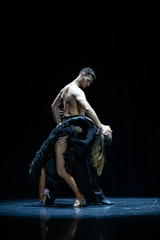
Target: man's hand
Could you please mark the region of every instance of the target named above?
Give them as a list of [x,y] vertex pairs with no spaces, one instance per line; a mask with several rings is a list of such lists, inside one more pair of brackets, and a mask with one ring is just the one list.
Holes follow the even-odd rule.
[[102,127],[98,127],[97,130],[96,134],[99,135],[102,131]]
[[60,109],[59,107],[59,113],[62,119],[64,116],[64,109]]
[[64,116],[64,110],[59,108],[58,109],[58,110],[60,117],[59,121],[57,125],[57,127],[62,124],[61,120]]

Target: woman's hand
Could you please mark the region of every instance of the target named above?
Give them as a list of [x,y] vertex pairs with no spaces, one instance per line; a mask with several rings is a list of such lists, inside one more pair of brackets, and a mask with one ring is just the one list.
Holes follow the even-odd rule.
[[68,136],[62,136],[64,137],[59,137],[58,139],[58,143],[62,144],[66,144],[66,143]]

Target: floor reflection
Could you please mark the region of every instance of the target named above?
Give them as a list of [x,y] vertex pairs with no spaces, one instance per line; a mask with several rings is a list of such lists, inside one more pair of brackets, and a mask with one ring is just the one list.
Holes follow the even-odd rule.
[[[80,220],[80,217],[75,217],[75,219],[69,219],[65,221],[58,221],[57,222],[53,221],[51,218],[50,212],[45,209],[47,208],[42,208],[42,209],[40,212],[40,225],[41,239],[44,240],[48,239],[48,238],[52,232],[54,238],[56,236],[57,239],[62,240],[67,239],[65,240],[70,240],[75,238],[75,234],[77,230],[78,224]],[[75,211],[76,215],[83,211],[81,208],[76,208]],[[58,227],[58,223],[59,222],[60,225]]]
[[32,240],[36,239],[41,240],[51,239],[56,240],[69,240],[73,239],[78,240],[117,240],[125,239],[129,240],[148,239],[160,239],[160,233],[159,229],[160,223],[160,203],[159,199],[146,199],[148,198],[140,199],[136,198],[130,199],[120,198],[115,200],[115,204],[112,206],[90,206],[78,208],[72,208],[72,199],[68,199],[68,204],[63,203],[65,199],[60,199],[57,205],[42,208],[38,201],[32,199],[0,201],[0,226],[1,236],[4,236],[3,239],[21,239]]
[[90,240],[88,239],[97,240],[109,240],[132,239],[136,240],[141,239],[157,239],[157,236],[160,236],[159,231],[159,221],[160,219],[152,216],[148,217],[141,216],[143,217],[133,218],[128,217],[121,218],[101,219],[92,218],[94,219],[84,219],[79,216],[84,212],[83,208],[79,208],[75,209],[75,219],[53,219],[49,212],[47,208],[42,208],[41,212],[40,221],[40,229],[39,231],[41,235],[40,239],[44,240],[48,239],[65,240],[77,239],[78,240]]

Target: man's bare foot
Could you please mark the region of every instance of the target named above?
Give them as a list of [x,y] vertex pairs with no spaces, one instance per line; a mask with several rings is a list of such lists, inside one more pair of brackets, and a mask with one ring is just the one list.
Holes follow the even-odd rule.
[[73,207],[78,207],[82,205],[84,198],[82,194],[78,194],[77,196],[74,204]]

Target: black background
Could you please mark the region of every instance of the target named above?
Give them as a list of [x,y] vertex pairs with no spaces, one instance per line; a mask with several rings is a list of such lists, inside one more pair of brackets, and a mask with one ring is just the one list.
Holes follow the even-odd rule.
[[2,153],[0,175],[0,186],[1,192],[29,191],[37,187],[36,183],[29,178],[28,173],[29,164],[42,143],[47,137],[49,133],[55,126],[51,112],[51,104],[61,88],[76,78],[80,70],[85,67],[90,67],[94,70],[97,77],[89,89],[85,90],[87,98],[99,117],[102,123],[110,125],[113,130],[113,144],[106,148],[106,164],[102,175],[99,179],[99,184],[107,195],[159,195],[160,177],[160,166],[159,103],[159,91],[158,87],[159,73],[157,76],[158,62],[158,16],[156,12],[157,7],[133,5],[115,6],[97,6],[92,10],[91,6],[82,5],[72,6],[65,6],[61,2],[62,6],[34,6],[30,5],[20,6],[18,11],[15,5],[14,10],[10,7],[3,19],[2,45],[3,55],[3,73],[1,91],[1,100],[3,124],[2,129]]

